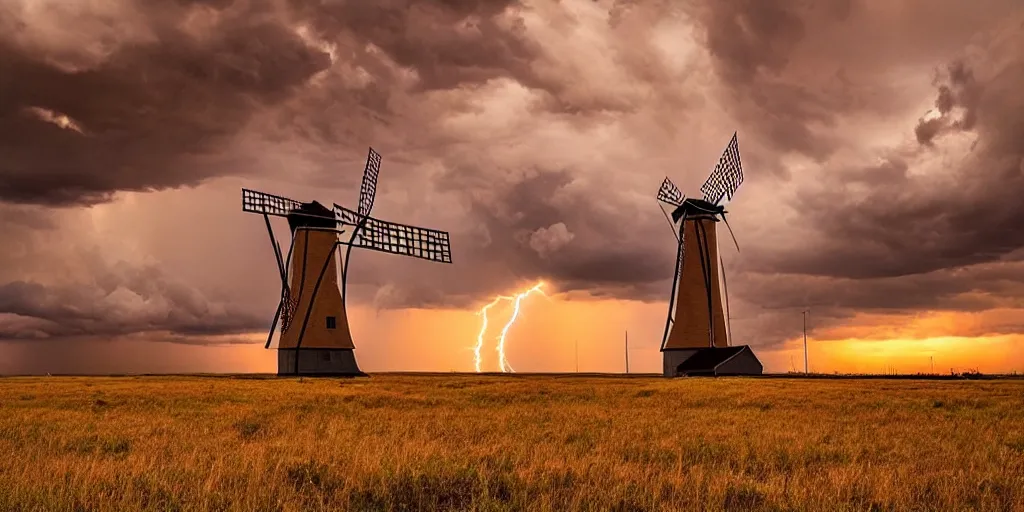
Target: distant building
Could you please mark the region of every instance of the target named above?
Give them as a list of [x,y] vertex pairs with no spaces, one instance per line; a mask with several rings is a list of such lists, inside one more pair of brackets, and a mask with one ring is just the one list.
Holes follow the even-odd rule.
[[717,376],[740,375],[760,375],[764,372],[762,365],[749,346],[744,346],[666,349],[663,351],[664,359],[663,372],[665,376]]

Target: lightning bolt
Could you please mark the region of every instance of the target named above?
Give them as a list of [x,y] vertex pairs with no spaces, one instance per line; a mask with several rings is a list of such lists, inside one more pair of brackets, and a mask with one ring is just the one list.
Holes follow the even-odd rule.
[[481,363],[481,351],[483,344],[483,339],[488,323],[487,311],[494,306],[503,300],[508,300],[514,303],[512,315],[502,330],[498,340],[498,344],[496,349],[499,355],[499,364],[502,372],[514,372],[514,370],[508,362],[506,358],[504,350],[506,338],[509,330],[514,323],[518,316],[522,300],[532,293],[536,292],[546,296],[541,289],[545,282],[541,281],[529,289],[518,293],[513,296],[498,296],[490,303],[482,307],[477,313],[482,316],[482,324],[477,340],[477,344],[474,350],[476,371],[480,373]]
[[514,300],[513,297],[505,296],[497,296],[492,302],[484,306],[478,311],[478,315],[482,316],[482,324],[477,339],[477,343],[474,349],[475,357],[475,366],[478,373],[481,371],[481,351],[483,344],[483,337],[487,328],[488,322],[487,311],[498,303],[503,300]]
[[497,348],[499,355],[499,360],[500,366],[503,372],[514,372],[514,370],[509,364],[505,355],[504,348],[506,337],[508,331],[515,321],[519,312],[522,299],[534,292],[538,292],[544,295],[543,291],[539,289],[545,284],[539,281],[535,286],[527,290],[516,295],[514,301],[514,310],[508,322],[503,329],[499,338],[499,342]]

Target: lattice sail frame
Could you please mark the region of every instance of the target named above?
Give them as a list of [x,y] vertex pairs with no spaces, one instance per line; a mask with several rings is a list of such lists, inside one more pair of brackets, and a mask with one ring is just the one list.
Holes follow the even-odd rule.
[[[386,221],[367,216],[334,203],[335,221],[341,226],[348,225],[359,228],[349,243],[339,242],[345,245],[370,249],[387,253],[403,255],[443,263],[451,263],[450,237],[448,232]],[[303,204],[298,201],[285,197],[243,188],[242,207],[243,211],[251,213],[284,217]]]
[[287,217],[290,212],[301,207],[302,203],[292,199],[249,189],[242,188],[242,210],[245,212],[283,217]]
[[720,206],[730,201],[743,181],[743,174],[736,132],[732,137],[715,168],[700,189],[703,194],[705,200],[714,204]]
[[381,156],[371,147],[368,154],[360,190],[360,195],[358,209],[358,213],[365,216],[370,214],[374,202],[377,183],[381,162]]
[[447,232],[386,221],[363,215],[334,203],[334,211],[341,225],[363,226],[357,230],[349,245],[388,253],[404,255],[442,263],[451,263],[450,237]]
[[673,205],[677,207],[681,206],[685,197],[676,185],[667,177],[666,177],[660,186],[657,197],[658,200]]

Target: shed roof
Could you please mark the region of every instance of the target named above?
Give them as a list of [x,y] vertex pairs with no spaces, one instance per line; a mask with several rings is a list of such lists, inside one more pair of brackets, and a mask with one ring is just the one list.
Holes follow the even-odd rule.
[[686,372],[712,372],[719,366],[733,357],[745,350],[749,350],[749,346],[720,347],[707,347],[698,349],[697,351],[678,366],[677,371],[681,373]]

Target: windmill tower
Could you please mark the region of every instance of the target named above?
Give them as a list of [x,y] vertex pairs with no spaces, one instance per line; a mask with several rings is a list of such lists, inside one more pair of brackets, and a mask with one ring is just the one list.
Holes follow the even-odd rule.
[[[345,307],[348,267],[352,248],[363,248],[451,264],[449,234],[445,232],[383,221],[369,216],[374,200],[381,158],[371,147],[366,163],[357,212],[336,204],[329,208],[315,201],[308,203],[242,188],[242,211],[263,215],[275,254],[281,285],[281,298],[264,348],[269,348],[276,329],[280,325],[280,337],[278,345],[278,375],[361,375],[353,353],[354,347]],[[285,257],[271,225],[270,216],[286,217],[291,233],[291,243]]]
[[723,221],[728,229],[725,207],[744,180],[737,139],[735,132],[717,165],[700,189],[703,199],[688,198],[666,177],[659,190],[657,200],[674,206],[670,221],[678,243],[677,258],[665,329],[661,348],[666,376],[682,373],[692,374],[761,373],[761,365],[747,346],[731,347],[727,295],[724,291],[725,277],[718,246],[717,222]]

